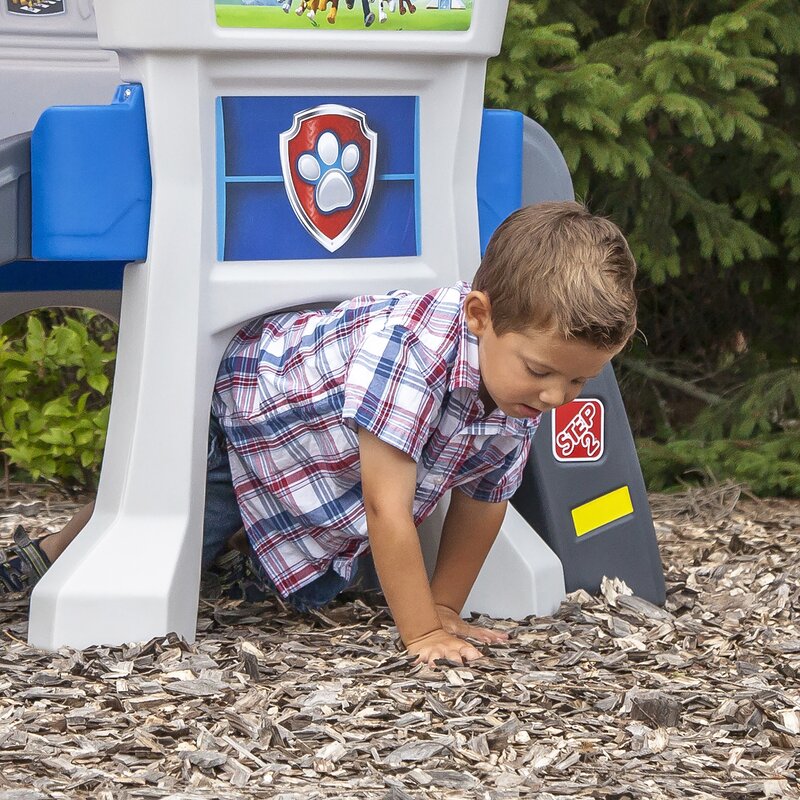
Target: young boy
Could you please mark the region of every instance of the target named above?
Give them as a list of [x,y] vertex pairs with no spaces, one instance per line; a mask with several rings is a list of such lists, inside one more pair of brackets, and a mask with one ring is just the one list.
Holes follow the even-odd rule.
[[[252,554],[265,584],[300,609],[322,606],[351,584],[369,552],[403,643],[419,661],[470,661],[482,655],[466,638],[492,644],[506,637],[463,621],[459,614],[504,518],[507,501],[519,485],[540,415],[574,399],[586,381],[597,374],[627,342],[636,328],[635,262],[618,227],[573,202],[527,206],[509,217],[494,233],[471,287],[464,282],[419,296],[400,291],[379,297],[358,297],[329,311],[293,312],[255,320],[238,333],[223,356],[213,397],[204,543],[204,564],[220,553],[243,521]],[[433,578],[427,580],[416,528],[450,489],[451,497]]]

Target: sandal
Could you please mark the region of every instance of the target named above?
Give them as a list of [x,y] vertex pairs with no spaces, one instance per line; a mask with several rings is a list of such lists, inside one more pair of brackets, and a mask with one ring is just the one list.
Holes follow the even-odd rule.
[[13,537],[13,544],[0,550],[0,594],[29,591],[51,566],[51,561],[41,548],[39,542],[30,539],[22,525],[16,528]]
[[223,597],[231,599],[242,599],[252,602],[262,601],[272,593],[266,587],[249,555],[245,554],[234,548],[226,551],[204,572],[201,584],[201,593],[205,596],[214,598]]

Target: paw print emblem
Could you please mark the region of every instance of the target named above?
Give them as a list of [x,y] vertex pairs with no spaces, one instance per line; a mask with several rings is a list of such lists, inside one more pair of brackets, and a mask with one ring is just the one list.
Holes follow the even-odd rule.
[[347,242],[361,223],[369,205],[375,180],[378,134],[369,127],[365,114],[357,109],[335,104],[325,104],[295,112],[291,128],[280,134],[280,152],[283,177],[288,199],[296,217],[309,234],[330,252],[335,252]]
[[356,170],[361,160],[360,150],[356,142],[350,142],[342,149],[336,134],[331,131],[325,131],[318,139],[315,151],[303,153],[298,159],[297,170],[302,179],[315,187],[315,204],[320,211],[326,214],[349,207],[355,199],[355,193],[350,177]]

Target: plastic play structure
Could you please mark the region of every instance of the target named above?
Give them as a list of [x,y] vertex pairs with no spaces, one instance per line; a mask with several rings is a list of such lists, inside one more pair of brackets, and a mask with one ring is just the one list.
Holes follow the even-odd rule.
[[[14,50],[14,61],[0,61],[0,250],[0,322],[37,307],[60,305],[96,308],[120,321],[118,356],[106,449],[94,515],[86,528],[40,582],[32,594],[29,641],[46,648],[144,640],[173,630],[192,641],[196,625],[208,417],[213,381],[225,346],[245,321],[267,313],[400,288],[419,292],[472,277],[491,232],[507,214],[524,204],[574,196],[566,165],[553,140],[538,124],[515,112],[482,109],[486,60],[500,50],[507,0],[418,4],[416,13],[369,25],[343,4],[333,25],[285,13],[280,4],[205,0],[95,0],[96,28],[89,0],[33,0],[25,13],[9,0],[0,5],[0,48]],[[640,469],[613,372],[609,367],[575,402],[547,416],[536,437],[527,475],[464,610],[516,617],[553,612],[568,591],[581,587],[595,592],[603,575],[622,577],[640,595],[659,604],[664,598],[663,575]],[[50,77],[21,95],[11,87],[33,62]],[[436,518],[420,529],[426,561],[436,558]]]

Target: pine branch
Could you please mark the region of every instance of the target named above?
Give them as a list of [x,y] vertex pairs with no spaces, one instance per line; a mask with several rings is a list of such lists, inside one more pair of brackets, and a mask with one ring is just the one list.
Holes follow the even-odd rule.
[[619,360],[624,367],[640,374],[652,380],[680,391],[704,402],[709,405],[717,405],[723,402],[723,398],[718,395],[708,392],[688,382],[645,363],[641,360],[622,356]]

